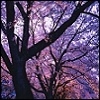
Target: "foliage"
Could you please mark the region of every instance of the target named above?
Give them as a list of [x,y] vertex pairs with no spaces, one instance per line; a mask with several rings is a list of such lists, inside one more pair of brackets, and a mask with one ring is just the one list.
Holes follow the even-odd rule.
[[[1,66],[2,70],[1,71],[1,84],[2,89],[1,96],[4,100],[9,98],[14,99],[18,96],[18,98],[28,98],[32,96],[30,91],[31,89],[35,99],[41,99],[39,98],[48,99],[98,99],[99,87],[99,46],[99,11],[98,9],[99,5],[97,1],[93,2],[93,1],[88,2],[84,1],[40,1],[14,1],[14,5],[11,1],[7,2],[3,1],[1,3],[1,42],[2,46],[1,51],[2,49]],[[9,6],[12,10],[11,16],[9,16],[8,11],[10,11]],[[24,93],[28,94],[29,92],[30,96],[23,97]],[[27,92],[23,92],[22,89],[27,89]],[[20,94],[20,89],[23,94]],[[18,84],[19,86],[15,85]]]

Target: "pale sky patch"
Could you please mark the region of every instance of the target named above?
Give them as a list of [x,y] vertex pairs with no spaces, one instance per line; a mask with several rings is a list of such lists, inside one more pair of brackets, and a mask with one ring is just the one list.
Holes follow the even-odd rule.
[[45,17],[44,20],[45,25],[44,25],[47,32],[50,32],[53,25],[53,21],[52,18],[48,17]]
[[92,68],[91,71],[95,72],[97,70],[94,68]]

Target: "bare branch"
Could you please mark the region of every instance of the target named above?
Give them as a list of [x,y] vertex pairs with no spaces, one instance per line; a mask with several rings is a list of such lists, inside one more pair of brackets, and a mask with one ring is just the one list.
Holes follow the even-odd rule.
[[31,88],[37,92],[42,93],[43,93],[43,91],[35,88],[35,87],[31,85]]
[[1,55],[9,71],[12,76],[13,72],[13,66],[9,59],[9,58],[6,53],[1,43]]
[[48,93],[47,92],[47,91],[43,83],[41,76],[42,75],[38,73],[39,72],[39,66],[36,66],[37,72],[37,73],[34,73],[37,75],[39,81],[44,94]]
[[57,22],[56,23],[56,24],[53,29],[53,31],[56,29],[59,23],[65,12],[67,8],[67,6],[66,6],[59,18]]
[[22,6],[18,1],[16,4],[19,9],[21,13],[23,18],[25,19],[27,16]]
[[[9,27],[8,25],[7,28],[7,35],[9,46],[12,59],[12,63],[15,64],[16,60],[17,62],[19,58],[19,53],[16,42],[15,43],[14,30],[14,26],[10,28]],[[12,23],[14,21],[15,13],[14,7],[14,3],[15,2],[11,1],[12,2],[6,1],[6,8],[7,12],[6,10],[7,16],[7,24]]]
[[6,36],[7,34],[6,30],[2,22],[1,20],[1,28],[3,31]]
[[74,23],[79,16],[81,12],[82,12],[93,3],[94,3],[94,1],[90,1],[84,4],[84,5],[80,7],[80,9],[75,10],[72,15],[69,19],[70,20],[68,20],[61,25],[55,32],[51,32],[49,35],[49,37],[51,41],[45,42],[45,40],[44,39],[39,42],[35,45],[31,47],[27,50],[28,53],[26,59],[27,60],[33,56],[35,56],[35,54],[39,52],[44,49],[44,48],[48,46],[57,40],[63,33],[66,29]]
[[68,62],[78,60],[86,55],[88,52],[85,52],[84,54],[80,56],[73,59],[69,59],[67,60]]
[[11,75],[12,74],[1,66],[1,70],[2,69],[7,73]]
[[29,19],[30,21],[29,15],[31,11],[32,10],[28,10],[31,6],[30,2],[28,2],[27,7],[27,11],[26,15],[28,16],[25,16],[24,21],[24,27],[23,32],[22,45],[21,52],[23,57],[25,57],[25,55],[27,52],[28,40],[30,35],[29,32]]
[[[45,74],[41,66],[41,70],[44,77],[45,81],[44,83],[45,83],[45,85],[47,85],[48,86],[49,84],[48,83],[47,77],[45,76]],[[42,76],[42,75],[41,75]],[[46,83],[45,82],[46,82]]]
[[99,19],[99,16],[90,12],[86,12],[84,11],[83,13],[90,15]]
[[49,46],[49,50],[52,57],[55,62],[56,63],[57,63],[56,58],[53,53],[52,50],[51,46]]
[[76,36],[76,35],[80,33],[78,30],[79,30],[82,25],[82,23],[83,23],[85,19],[84,19],[78,28],[73,36],[68,43],[66,47],[63,51],[59,59],[59,61],[62,59],[63,55],[67,52],[69,47]]
[[79,74],[81,75],[76,76],[73,78],[62,83],[63,84],[58,84],[58,86],[56,88],[60,87],[67,84],[72,81],[78,78],[79,77],[83,76],[92,69],[93,68],[89,69],[84,73]]

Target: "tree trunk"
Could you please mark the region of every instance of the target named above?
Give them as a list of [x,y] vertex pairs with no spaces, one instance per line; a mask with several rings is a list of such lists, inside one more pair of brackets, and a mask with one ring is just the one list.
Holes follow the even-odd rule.
[[33,95],[31,89],[30,84],[27,77],[25,69],[25,62],[23,65],[23,61],[22,63],[21,61],[17,63],[14,67],[14,73],[12,79],[13,77],[13,81],[16,93],[16,99],[33,99]]
[[49,90],[46,96],[46,99],[55,99],[53,97],[52,90],[53,89]]
[[49,94],[46,96],[46,99],[53,99],[53,96]]

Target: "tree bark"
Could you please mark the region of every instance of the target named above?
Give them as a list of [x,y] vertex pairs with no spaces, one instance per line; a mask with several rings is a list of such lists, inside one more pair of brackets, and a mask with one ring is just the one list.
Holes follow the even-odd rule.
[[11,55],[12,60],[13,72],[12,77],[15,89],[16,95],[16,99],[33,99],[33,95],[31,89],[30,84],[28,80],[25,68],[25,63],[27,62],[23,59],[25,58],[20,55],[20,51],[18,50],[17,45],[15,41],[14,34],[14,28],[13,24],[15,16],[14,3],[13,1],[6,1],[6,7],[7,21],[7,25],[8,25],[6,30],[7,34],[8,41]]
[[15,67],[14,70],[14,75],[12,76],[15,89],[16,93],[16,99],[33,99],[33,97],[34,99],[33,94],[31,90],[30,84],[27,77],[25,69],[25,62],[24,62],[20,60],[21,61],[17,62],[15,66],[13,67]]
[[46,96],[46,99],[54,99],[52,94],[52,90],[51,92],[48,92]]

